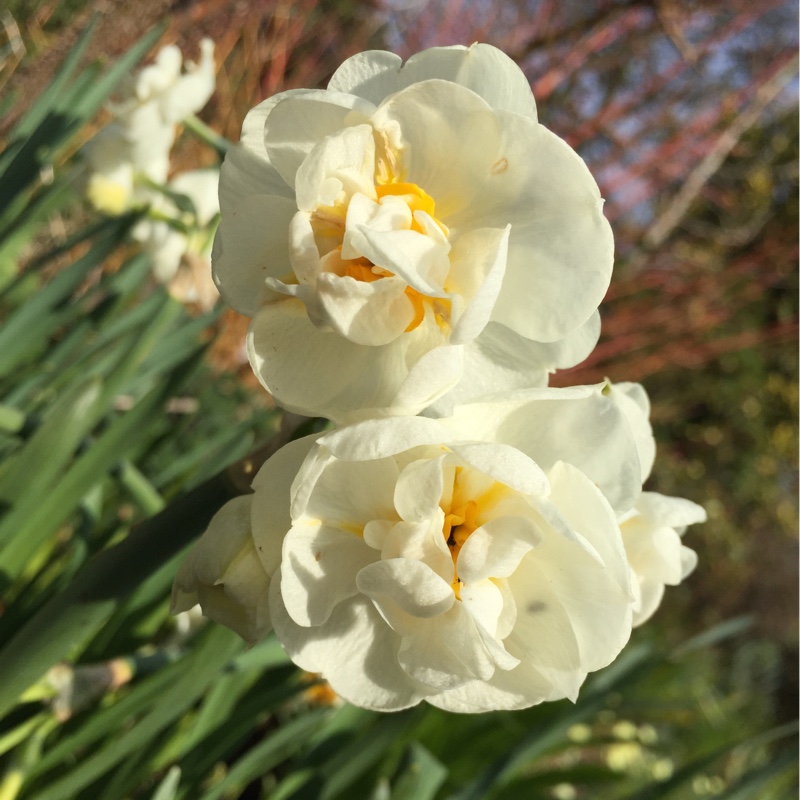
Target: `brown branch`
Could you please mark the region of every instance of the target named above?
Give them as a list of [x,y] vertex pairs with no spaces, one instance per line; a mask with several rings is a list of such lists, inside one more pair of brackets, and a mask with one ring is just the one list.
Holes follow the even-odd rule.
[[796,75],[798,59],[796,55],[788,60],[775,74],[761,85],[750,105],[742,111],[717,140],[711,151],[690,174],[682,187],[661,215],[645,234],[644,244],[647,249],[657,249],[680,223],[705,185],[720,168],[733,149],[747,131],[756,124],[765,110],[781,91]]

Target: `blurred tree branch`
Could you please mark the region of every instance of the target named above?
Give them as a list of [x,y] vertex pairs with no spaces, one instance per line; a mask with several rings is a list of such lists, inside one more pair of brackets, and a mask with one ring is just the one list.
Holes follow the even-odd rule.
[[741,112],[717,140],[711,151],[691,172],[682,187],[664,211],[645,233],[644,246],[648,249],[655,249],[663,243],[686,215],[692,204],[708,181],[719,169],[746,131],[758,122],[769,105],[797,74],[798,57],[794,55],[788,58],[783,59],[784,63],[774,74],[759,87],[752,102]]

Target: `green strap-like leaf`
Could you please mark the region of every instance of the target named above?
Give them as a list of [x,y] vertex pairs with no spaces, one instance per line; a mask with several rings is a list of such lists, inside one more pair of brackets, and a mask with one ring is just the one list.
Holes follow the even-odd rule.
[[392,782],[391,800],[433,800],[438,790],[447,778],[448,769],[426,749],[417,743],[412,743],[407,750]]

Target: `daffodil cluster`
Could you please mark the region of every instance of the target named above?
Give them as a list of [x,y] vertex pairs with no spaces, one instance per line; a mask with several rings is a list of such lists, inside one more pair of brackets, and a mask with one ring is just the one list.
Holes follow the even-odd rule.
[[172,592],[175,612],[194,605],[254,643],[273,629],[291,658],[305,670],[321,673],[345,700],[372,709],[395,710],[426,701],[447,710],[465,712],[523,708],[549,699],[575,698],[587,674],[612,662],[629,639],[632,627],[652,615],[667,585],[677,584],[695,566],[696,556],[679,539],[686,526],[706,516],[693,502],[642,491],[656,455],[646,393],[636,384],[548,388],[548,374],[584,360],[599,338],[598,306],[610,280],[614,246],[598,189],[583,161],[567,144],[538,123],[529,83],[513,62],[492,46],[429,49],[406,61],[378,50],[352,57],[337,70],[325,91],[295,90],[272,97],[247,114],[240,143],[227,156],[220,180],[221,220],[213,251],[214,278],[225,301],[252,319],[247,348],[254,371],[279,404],[297,413],[330,418],[340,427],[290,443],[263,464],[250,494],[222,507],[181,567]]
[[200,44],[201,56],[199,63],[184,62],[180,50],[174,45],[163,47],[153,63],[131,77],[109,109],[113,119],[85,147],[89,171],[86,190],[88,198],[97,209],[111,215],[121,214],[133,208],[148,207],[149,213],[135,227],[132,234],[152,260],[154,275],[159,282],[168,283],[176,276],[183,257],[189,254],[208,260],[219,208],[218,195],[219,172],[216,168],[182,172],[170,179],[170,156],[179,123],[198,111],[207,103],[215,88],[214,43],[205,38]]

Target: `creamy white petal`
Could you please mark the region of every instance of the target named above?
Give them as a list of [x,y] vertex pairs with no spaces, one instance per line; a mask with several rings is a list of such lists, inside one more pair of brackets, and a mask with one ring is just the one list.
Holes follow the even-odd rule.
[[698,556],[696,552],[682,544],[680,553],[681,561],[681,580],[682,580],[689,576],[695,569],[698,563]]
[[397,519],[393,501],[395,485],[399,471],[394,459],[385,458],[368,462],[349,463],[333,459],[326,463],[309,489],[302,507],[296,497],[292,509],[295,520],[324,520],[329,524],[356,531],[361,534],[366,523],[374,519]]
[[154,221],[149,226],[149,236],[143,244],[144,251],[151,257],[153,273],[157,281],[167,284],[176,274],[180,265],[181,259],[188,249],[188,241],[185,234],[174,229],[166,222]]
[[601,387],[573,387],[569,389],[549,389],[533,390],[506,401],[473,404],[457,407],[447,423],[453,430],[480,440],[500,442],[513,445],[547,470],[560,459],[575,465],[598,485],[617,513],[621,514],[633,507],[641,491],[641,474],[637,447],[627,420],[617,404],[600,392]]
[[344,61],[336,70],[329,80],[327,90],[354,94],[376,105],[380,104],[384,98],[402,88],[398,79],[398,75],[402,62],[401,57],[391,52],[379,50],[372,50],[358,53]]
[[296,188],[299,208],[308,210],[301,201],[301,197],[305,196],[298,170],[315,147],[324,140],[338,139],[342,129],[365,122],[374,110],[373,105],[353,95],[323,90],[306,90],[282,97],[274,106],[265,121],[264,134],[264,145],[270,161],[286,183]]
[[497,637],[485,628],[481,619],[476,615],[472,615],[479,635],[483,645],[487,652],[490,658],[498,669],[503,671],[514,669],[521,661],[511,654],[506,648],[503,642]]
[[413,681],[400,667],[397,656],[401,638],[388,627],[368,598],[357,597],[339,604],[325,625],[313,628],[299,626],[288,616],[280,596],[280,575],[273,582],[270,595],[270,607],[276,633],[288,655],[301,668],[311,672],[322,673],[337,694],[358,706],[383,711],[399,710],[419,703],[428,690]]
[[634,611],[633,626],[637,627],[650,619],[657,610],[661,603],[665,590],[665,584],[659,581],[646,578],[640,580],[639,584],[640,588],[640,602],[638,608]]
[[[585,671],[593,671],[609,664],[619,653],[630,637],[632,614],[632,594],[620,581],[627,583],[629,575],[615,575],[615,564],[607,566],[599,563],[575,543],[557,535],[545,537],[541,546],[523,561],[520,567],[509,580],[516,588],[518,579],[527,574],[529,584],[538,600],[545,604],[546,612],[533,615],[538,618],[551,613],[563,613],[565,620],[570,626],[578,648],[578,658],[574,668]],[[614,523],[610,510],[606,509],[607,520],[600,522],[603,518],[602,504],[588,492],[588,484],[581,493],[573,476],[573,486],[577,492],[571,497],[576,510],[561,507],[567,519],[576,521],[577,532],[595,544]],[[513,636],[526,621],[524,594],[525,588],[519,585],[515,595],[518,602],[518,617]],[[544,584],[548,574],[569,563],[569,570],[561,569],[559,580],[550,584],[547,599]],[[559,490],[566,487],[558,480]],[[619,542],[620,535],[617,530],[616,537]],[[597,520],[591,516],[597,512]]]
[[387,96],[418,81],[439,78],[463,85],[481,96],[495,108],[514,112],[536,119],[536,107],[529,83],[515,62],[500,50],[488,44],[476,43],[469,47],[457,46],[431,48],[413,56],[403,65],[399,56],[385,51],[366,51],[349,58],[335,72],[328,85],[329,89],[356,94],[378,105]]
[[306,90],[299,89],[280,93],[263,101],[248,112],[244,119],[240,141],[228,150],[221,170],[220,193],[220,201],[223,219],[229,208],[233,208],[239,199],[254,194],[259,195],[263,194],[281,196],[294,200],[294,184],[287,184],[269,160],[264,141],[264,131],[267,118],[278,103],[287,98],[304,94]]
[[364,238],[359,232],[359,226],[365,225],[377,231],[408,230],[411,226],[413,220],[411,211],[407,203],[399,197],[389,195],[382,198],[379,203],[364,194],[358,193],[352,197],[347,209],[346,226],[340,255],[344,259],[354,259],[365,255],[356,247],[359,237]]
[[642,493],[635,510],[620,523],[629,562],[638,585],[640,602],[635,609],[634,625],[641,625],[656,611],[664,592],[665,585],[677,585],[693,571],[697,564],[697,553],[682,544],[680,538],[686,525],[704,521],[706,516],[703,508],[689,501],[679,498],[668,497],[654,493]]
[[548,472],[551,489],[550,500],[559,507],[563,516],[572,528],[580,533],[600,557],[607,571],[613,578],[624,595],[630,598],[630,571],[622,535],[613,510],[605,497],[589,477],[570,464],[558,461]]
[[406,63],[403,68],[407,84],[432,78],[441,78],[464,86],[479,95],[495,109],[510,111],[536,120],[536,108],[529,82],[515,62],[499,49],[485,43],[476,43],[468,47],[458,46],[431,48],[414,55]]
[[528,338],[543,342],[561,340],[590,318],[607,290],[613,264],[613,236],[609,225],[602,212],[603,203],[596,184],[583,161],[567,144],[542,126],[517,126],[514,119],[507,133],[509,139],[525,136],[526,154],[515,152],[509,156],[520,173],[508,187],[506,198],[501,191],[496,191],[471,224],[494,225],[511,223],[512,229],[505,280],[491,317]]
[[163,118],[172,123],[176,123],[197,112],[205,106],[215,89],[214,43],[207,37],[200,42],[201,59],[198,64],[186,62],[187,71],[176,79],[160,96],[159,104]]
[[190,199],[194,207],[197,224],[202,225],[207,225],[219,211],[219,199],[218,194],[220,170],[214,169],[198,169],[179,173],[169,183],[169,188],[173,191],[186,196]]
[[475,444],[454,444],[451,449],[460,458],[486,475],[501,483],[526,495],[549,495],[549,485],[547,477],[538,464],[529,457],[510,445],[487,442]]
[[688,525],[705,522],[708,518],[705,509],[701,506],[687,499],[667,496],[653,492],[642,492],[637,502],[637,512],[652,521],[677,529],[680,534]]
[[359,193],[374,197],[373,177],[374,173],[375,151],[373,131],[369,125],[358,125],[325,137],[317,144],[297,167],[295,181],[297,207],[302,211],[313,212],[320,206],[332,206],[338,201]]
[[393,558],[379,561],[364,567],[358,574],[356,581],[359,591],[371,597],[379,608],[384,601],[388,600],[409,615],[420,618],[428,618],[437,616],[446,612],[453,606],[455,599],[451,586],[425,564],[415,560],[403,558]]
[[465,542],[459,554],[457,565],[458,576],[468,585],[483,581],[488,578],[506,578],[514,573],[525,555],[541,544],[542,538],[537,526],[532,520],[521,517],[501,517],[490,520],[473,532]]
[[193,570],[200,580],[206,582],[213,582],[222,565],[230,563],[238,557],[243,546],[249,543],[250,535],[250,519],[252,496],[246,495],[229,500],[212,519],[206,532],[196,545],[193,559]]
[[442,470],[445,453],[437,458],[428,458],[414,461],[405,467],[400,474],[394,489],[394,505],[402,519],[411,522],[421,522],[430,519],[439,509],[439,503],[444,487]]
[[513,629],[516,620],[517,610],[516,601],[506,579],[496,577],[492,579],[501,594],[503,602],[503,607],[498,622],[497,630],[495,634],[500,641],[503,641]]
[[[488,198],[480,196],[482,192],[492,193],[494,187],[489,181],[503,156],[503,132],[498,115],[483,99],[461,86],[441,80],[427,80],[412,85],[389,98],[373,116],[372,123],[378,131],[400,131],[403,140],[402,161],[404,179],[422,187],[436,202],[436,216],[452,229],[464,224],[456,215],[471,207],[474,217]],[[483,227],[504,229],[510,220],[485,224],[469,224],[470,228]]]
[[440,245],[427,236],[412,230],[379,231],[363,225],[354,230],[349,242],[351,246],[374,264],[399,276],[411,287],[427,297],[438,298],[446,298],[448,293],[431,281],[430,276],[437,273],[447,273],[449,266],[447,255],[450,247]]
[[673,528],[650,523],[639,516],[622,524],[622,531],[627,555],[634,572],[640,576],[671,585],[678,585],[682,579],[681,546],[680,538]]
[[228,212],[222,214],[212,253],[212,270],[215,283],[226,303],[246,316],[255,316],[266,300],[272,293],[266,283],[266,278],[283,276],[290,270],[289,247],[289,225],[295,213],[294,203],[282,197],[263,195],[252,195]]
[[424,413],[429,416],[442,417],[451,415],[455,406],[478,402],[502,400],[522,390],[547,386],[549,374],[556,370],[573,366],[584,360],[596,346],[600,332],[600,316],[596,311],[589,320],[565,338],[554,342],[544,343],[529,340],[500,323],[489,321],[476,339],[464,344],[464,371],[461,379],[455,387],[426,409]]
[[441,338],[436,323],[422,324],[408,334],[380,347],[358,345],[332,333],[320,331],[310,322],[302,303],[292,299],[266,305],[253,320],[248,335],[248,353],[254,370],[267,390],[288,410],[309,416],[324,416],[341,423],[387,414],[415,414],[455,383],[460,373],[460,347],[430,347]]
[[421,417],[396,417],[392,418],[367,420],[350,426],[325,433],[320,442],[331,454],[337,458],[349,461],[368,461],[396,455],[406,450],[423,445],[439,444],[449,439],[452,435],[446,424],[440,421]]
[[366,544],[361,537],[351,532],[328,526],[308,524],[296,524],[284,538],[281,568],[281,593],[287,612],[296,623],[303,626],[318,626],[324,624],[339,603],[357,594],[356,577],[360,569],[373,562],[376,552]]
[[551,682],[527,663],[523,661],[513,671],[497,670],[488,681],[469,681],[458,687],[444,691],[426,698],[430,704],[447,711],[459,713],[476,713],[499,710],[516,710],[530,707],[544,701],[561,699],[564,695],[555,690]]
[[501,287],[506,268],[508,241],[510,226],[503,229],[479,229],[467,232],[456,240],[450,255],[450,271],[447,284],[448,291],[454,292],[467,299],[466,307],[454,326],[450,342],[457,343],[468,342],[481,334],[489,319]]
[[[395,396],[394,403],[397,408],[416,408],[418,413],[428,406],[456,384],[460,378],[463,370],[463,346],[449,344],[432,348],[414,362],[408,371],[408,375]],[[420,327],[433,324],[428,314]]]
[[264,463],[254,477],[252,484],[253,489],[251,519],[252,534],[258,556],[266,573],[271,576],[279,568],[283,539],[292,526],[290,511],[291,486],[303,461],[308,455],[320,434],[314,434],[291,442],[283,446]]
[[433,519],[415,523],[402,521],[393,525],[390,531],[381,544],[381,559],[412,559],[423,563],[450,585],[454,578],[454,564],[443,535],[444,515],[440,508]]
[[[364,541],[371,547],[379,551],[382,551],[388,538],[396,526],[404,523],[398,523],[393,520],[381,520],[370,520],[364,528],[363,537]],[[389,557],[395,557],[394,555]]]
[[652,427],[649,421],[650,409],[649,399],[643,387],[639,384],[626,382],[610,384],[604,391],[619,407],[625,415],[630,425],[637,447],[640,462],[642,483],[646,480],[650,473],[655,459],[656,449]]
[[316,287],[321,319],[334,331],[356,344],[378,346],[389,344],[401,336],[414,318],[414,308],[405,293],[406,284],[398,278],[386,278],[368,283],[323,272],[318,279]]
[[311,221],[311,213],[299,211],[292,216],[288,229],[288,249],[291,268],[300,286],[314,286],[322,270],[321,258]]
[[505,398],[518,390],[546,386],[549,372],[546,365],[540,362],[535,351],[539,344],[526,339],[497,323],[489,322],[477,338],[464,344],[464,365],[462,377],[454,387],[426,409],[425,415],[435,417],[449,417],[457,406]]
[[268,600],[270,577],[264,570],[257,556],[251,535],[250,520],[252,498],[244,495],[227,502],[212,519],[206,531],[192,548],[177,573],[172,591],[171,610],[173,614],[187,610],[199,602],[204,615],[230,628],[251,644],[263,637],[271,628]]
[[[553,590],[553,582],[547,578],[550,564],[541,562],[539,558],[528,557],[524,559],[513,575],[507,579],[517,603],[517,619],[513,630],[503,642],[510,652],[535,669],[550,685],[551,691],[574,700],[585,673],[582,667],[580,650],[571,620]],[[535,552],[538,557],[541,549]]]
[[421,683],[441,691],[459,685],[472,678],[487,680],[495,672],[495,664],[478,633],[475,621],[460,603],[456,603],[447,613],[432,619],[421,620],[412,635],[403,637],[399,658],[401,665],[410,676]]
[[[496,636],[499,619],[503,609],[503,596],[501,592],[493,582],[487,579],[480,579],[464,582],[460,589],[460,599],[463,606],[469,613],[486,631],[492,637]],[[476,534],[472,534],[471,539]]]
[[156,56],[153,64],[148,65],[141,69],[135,77],[134,91],[138,100],[144,101],[163,91],[175,82],[179,78],[183,59],[180,49],[174,44],[163,47]]

